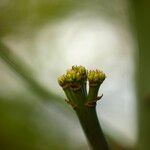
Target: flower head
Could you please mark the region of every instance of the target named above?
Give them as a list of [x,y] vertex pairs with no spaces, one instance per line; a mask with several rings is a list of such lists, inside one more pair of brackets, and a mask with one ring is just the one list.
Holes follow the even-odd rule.
[[66,87],[67,86],[66,75],[63,75],[58,78],[58,82],[61,87]]
[[77,82],[81,80],[82,78],[81,74],[78,72],[74,70],[71,69],[67,71],[66,76],[66,80],[71,83],[71,82],[74,83],[72,82]]
[[72,70],[73,70],[79,74],[80,74],[80,75],[82,79],[86,79],[87,77],[87,69],[86,71],[85,67],[81,66],[72,66]]
[[58,82],[61,87],[65,88],[66,87],[70,87],[68,86],[73,87],[77,87],[75,86],[80,87],[78,86],[82,84],[82,81],[86,81],[87,77],[87,72],[85,68],[86,67],[80,66],[72,66],[72,68],[68,70],[67,70],[66,74],[63,75],[58,78]]
[[105,73],[101,72],[103,71],[97,70],[90,70],[88,73],[88,80],[91,85],[100,84],[104,81],[106,77]]
[[[63,89],[66,95],[69,100],[69,103],[73,104],[74,103],[81,105],[85,103],[86,102],[90,102],[90,105],[87,106],[91,107],[89,106],[95,106],[95,102],[97,99],[98,91],[100,87],[100,86],[105,79],[106,77],[105,73],[99,70],[93,70],[87,71],[85,67],[81,66],[72,66],[72,68],[68,70],[67,70],[66,74],[63,75],[58,78],[58,82],[59,84]],[[87,94],[87,87],[86,89],[87,83],[87,78],[89,82],[89,90]],[[92,102],[92,105],[91,104]]]

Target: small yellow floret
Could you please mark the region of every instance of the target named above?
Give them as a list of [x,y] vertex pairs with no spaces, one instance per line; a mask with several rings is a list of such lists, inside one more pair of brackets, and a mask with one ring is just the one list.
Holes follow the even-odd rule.
[[88,79],[90,83],[101,83],[105,80],[106,76],[105,73],[101,72],[103,71],[97,70],[90,70],[88,73]]

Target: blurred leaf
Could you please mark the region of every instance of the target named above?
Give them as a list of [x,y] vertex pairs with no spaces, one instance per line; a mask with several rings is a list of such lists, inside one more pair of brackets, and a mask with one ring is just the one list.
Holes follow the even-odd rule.
[[62,98],[61,98],[58,96],[53,94],[49,91],[44,88],[43,86],[38,83],[34,77],[34,75],[30,72],[32,72],[17,56],[12,53],[10,49],[8,49],[1,41],[0,44],[0,58],[6,63],[7,63],[8,66],[14,71],[24,80],[26,84],[28,84],[32,91],[42,98],[43,100],[43,98],[47,100],[52,100],[57,99],[57,101],[62,102]]
[[1,19],[0,28],[1,26],[0,31],[1,35],[4,35],[8,33],[15,32],[15,33],[19,31],[20,30],[26,30],[30,29],[31,26],[32,30],[35,29],[40,26],[47,21],[57,20],[57,18],[61,18],[68,14],[68,12],[72,11],[74,7],[74,5],[70,3],[72,1],[66,0],[57,0],[53,1],[43,0],[44,1],[39,0],[33,1],[35,0],[28,0],[24,1],[16,0],[11,1],[9,0],[2,0],[0,3],[0,21]]
[[105,15],[111,19],[118,19],[123,21],[122,17],[123,18],[125,18],[128,16],[122,12],[121,9],[116,8],[118,5],[118,3],[122,4],[122,5],[127,2],[115,0],[109,1],[101,0],[93,1],[85,0],[81,1],[71,0],[21,0],[23,1],[17,0],[1,0],[0,3],[0,30],[1,36],[4,36],[8,34],[14,33],[15,35],[19,32],[21,31],[21,34],[26,34],[26,31],[28,31],[28,37],[31,31],[32,32],[38,29],[43,25],[48,22],[54,22],[58,20],[58,19],[61,20],[72,14],[74,11],[79,12],[84,10],[88,12],[89,10],[98,15]]
[[137,31],[137,35],[139,50],[139,66],[138,70],[140,69],[138,77],[138,100],[139,128],[139,138],[138,145],[140,150],[149,150],[150,148],[150,79],[149,81],[150,75],[150,50],[150,41],[149,43],[150,37],[150,19],[149,21],[150,13],[150,1],[146,1],[146,0],[139,1],[133,0],[133,6],[136,19],[135,18],[135,23]]
[[[70,145],[69,144],[68,134],[69,133],[65,132],[64,127],[60,124],[61,120],[60,120],[52,114],[45,111],[45,108],[35,101],[31,99],[28,101],[21,97],[17,97],[9,99],[5,99],[1,97],[0,98],[0,131],[0,149],[5,150],[38,150],[69,150]],[[59,141],[63,141],[64,142],[59,142]]]

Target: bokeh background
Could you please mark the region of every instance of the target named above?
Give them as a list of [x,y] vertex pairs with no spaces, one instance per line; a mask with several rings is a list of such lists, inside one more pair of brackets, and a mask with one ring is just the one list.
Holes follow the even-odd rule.
[[85,0],[81,1],[73,0],[0,0],[0,150],[7,150],[90,150],[89,146],[75,114],[71,107],[64,102],[65,96],[62,90],[57,83],[57,78],[73,65],[82,65],[89,69],[101,69],[107,74],[107,78],[101,88],[99,94],[104,94],[104,96],[97,106],[97,114],[103,129],[112,149],[117,150],[139,149],[146,150],[150,149],[149,140],[149,104],[149,59],[148,54],[149,40],[148,2],[144,1],[114,0],[109,1],[105,0]]

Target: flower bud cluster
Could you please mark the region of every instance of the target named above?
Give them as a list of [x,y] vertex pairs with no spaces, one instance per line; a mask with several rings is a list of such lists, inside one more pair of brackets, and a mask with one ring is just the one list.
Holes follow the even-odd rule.
[[100,84],[105,80],[106,76],[105,73],[101,72],[103,71],[97,70],[90,70],[88,73],[88,80],[91,86],[92,85]]
[[66,85],[66,77],[67,76],[63,75],[58,78],[58,82],[61,87],[65,87]]
[[59,85],[63,87],[64,88],[74,84],[80,84],[82,81],[87,79],[87,72],[85,68],[86,67],[80,66],[72,66],[72,68],[68,70],[67,70],[66,74],[63,75],[58,78],[58,81]]
[[[86,106],[93,107],[94,107],[96,103],[98,96],[97,98],[99,88],[103,81],[105,80],[106,76],[102,71],[98,70],[92,70],[88,71],[82,66],[72,66],[72,68],[68,70],[67,70],[66,74],[63,75],[58,78],[58,82],[59,84],[63,89],[66,94],[67,98],[69,99],[69,103],[73,106],[80,105],[84,103],[86,103]],[[89,86],[89,91],[87,94],[87,87],[86,89],[87,84],[87,80],[88,78]]]

